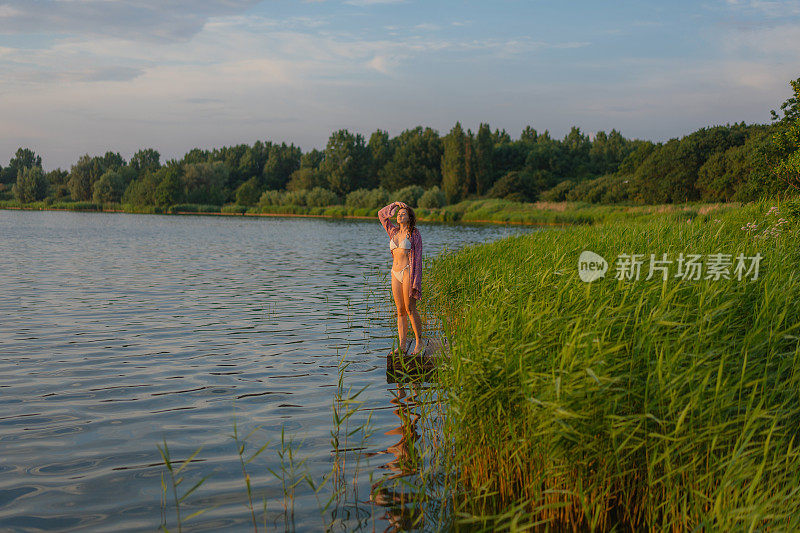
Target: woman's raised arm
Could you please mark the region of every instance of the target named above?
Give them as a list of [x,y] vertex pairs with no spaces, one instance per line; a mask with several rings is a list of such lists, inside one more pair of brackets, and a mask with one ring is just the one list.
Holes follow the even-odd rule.
[[398,208],[397,202],[393,202],[378,211],[378,217],[390,238],[399,230],[398,226],[391,222],[390,218],[395,215]]

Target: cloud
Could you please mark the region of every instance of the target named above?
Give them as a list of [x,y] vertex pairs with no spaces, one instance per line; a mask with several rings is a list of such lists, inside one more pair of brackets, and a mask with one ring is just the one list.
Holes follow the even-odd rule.
[[87,69],[82,71],[64,72],[60,74],[61,79],[72,81],[98,82],[107,81],[111,81],[115,82],[132,80],[143,74],[143,70],[139,68],[123,66],[111,66],[109,67],[102,67]]
[[414,29],[426,31],[437,31],[441,30],[441,26],[431,23],[421,23],[414,26]]
[[395,60],[386,56],[381,55],[377,55],[367,62],[367,66],[376,71],[386,75],[389,75],[393,73],[393,67],[397,65],[395,65]]
[[759,13],[766,16],[778,18],[800,14],[800,1],[796,0],[770,1],[758,0],[725,0],[725,3],[732,8],[742,11],[747,11]]
[[[388,19],[366,27],[342,26],[336,14],[274,18],[247,13],[252,2],[240,0],[157,3],[151,0],[94,0],[52,1],[10,2],[0,6],[0,27],[32,35],[5,40],[0,53],[0,153],[0,157],[26,139],[45,139],[40,149],[48,165],[73,163],[78,154],[156,145],[165,156],[179,156],[194,146],[208,147],[267,139],[321,147],[330,131],[344,127],[363,132],[379,128],[399,131],[419,123],[448,129],[457,120],[476,125],[485,120],[517,132],[529,119],[553,132],[570,121],[588,130],[635,127],[644,135],[681,133],[717,120],[756,120],[782,101],[791,69],[800,63],[800,29],[788,19],[745,30],[721,23],[702,34],[709,46],[702,57],[663,58],[635,49],[636,59],[579,51],[589,45],[578,32],[562,32],[551,38],[529,33],[490,33],[466,11],[454,22],[432,16]],[[752,2],[730,5],[723,17],[759,21],[764,17],[748,15]],[[359,9],[344,9],[349,25]],[[26,46],[14,48],[8,42],[24,42]],[[364,7],[376,2],[352,0]]]
[[730,31],[724,34],[721,43],[723,49],[732,54],[753,53],[769,58],[781,57],[792,60],[800,60],[800,26],[793,24],[781,24],[776,26],[740,28],[736,31]]
[[95,0],[9,0],[0,7],[0,18],[3,24],[0,34],[23,33],[47,33],[74,35],[112,36],[121,39],[165,41],[169,42],[189,40],[201,30],[210,18],[240,13],[257,4],[259,0],[173,0],[166,2],[155,0],[119,1]]

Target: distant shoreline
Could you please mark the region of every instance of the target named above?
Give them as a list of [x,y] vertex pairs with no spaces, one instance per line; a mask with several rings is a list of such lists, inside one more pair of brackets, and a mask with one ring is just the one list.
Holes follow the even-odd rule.
[[[682,222],[690,222],[695,219],[710,219],[725,211],[742,207],[739,202],[721,203],[696,203],[647,205],[627,204],[593,204],[585,202],[539,202],[527,203],[495,199],[473,199],[437,208],[416,208],[417,221],[428,223],[490,224],[495,225],[539,227],[571,227],[602,224],[616,220],[638,218],[670,218]],[[39,202],[24,204],[11,201],[0,201],[0,209],[37,211],[121,212],[135,214],[194,215],[216,215],[262,217],[290,217],[332,219],[375,220],[377,216],[377,209],[341,205],[321,206],[272,205],[248,206],[229,204],[222,206],[194,204],[178,204],[166,207],[152,206],[138,206],[117,203],[99,204],[88,202]]]
[[[122,210],[106,209],[99,210],[83,209],[43,208],[13,207],[0,207],[0,210],[29,211],[49,211],[95,213],[120,213],[146,215],[177,216],[187,215],[210,216],[255,217],[282,217],[305,218],[346,219],[369,220],[377,220],[377,215],[374,217],[354,215],[335,215],[313,214],[282,213],[220,212],[178,211],[174,212],[158,213],[134,212]],[[468,224],[484,224],[530,226],[548,226],[565,227],[579,225],[571,223],[541,222],[530,222],[487,220],[467,220],[445,221],[432,219],[418,218],[418,222],[433,223]]]

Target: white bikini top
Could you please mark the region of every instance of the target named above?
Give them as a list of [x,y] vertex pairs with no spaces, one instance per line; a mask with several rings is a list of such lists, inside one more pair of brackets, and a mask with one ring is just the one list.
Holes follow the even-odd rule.
[[389,245],[390,251],[395,249],[396,248],[409,249],[412,247],[411,243],[408,238],[406,238],[401,242],[399,246],[391,239],[390,238],[390,243]]

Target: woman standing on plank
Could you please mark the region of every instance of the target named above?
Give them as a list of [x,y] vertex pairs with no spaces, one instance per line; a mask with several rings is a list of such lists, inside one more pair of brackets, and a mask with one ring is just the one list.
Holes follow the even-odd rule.
[[[415,305],[421,298],[422,241],[419,231],[416,227],[416,217],[412,208],[402,202],[394,202],[379,210],[378,217],[390,239],[389,246],[393,261],[391,276],[392,293],[396,304],[398,329],[401,351],[405,345],[409,316],[415,337],[416,345],[411,355],[421,352],[422,342],[421,336],[422,332],[420,316]],[[389,219],[396,215],[399,227]]]

